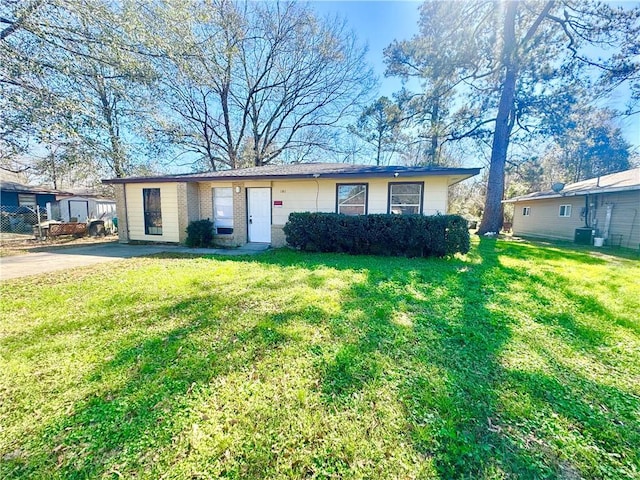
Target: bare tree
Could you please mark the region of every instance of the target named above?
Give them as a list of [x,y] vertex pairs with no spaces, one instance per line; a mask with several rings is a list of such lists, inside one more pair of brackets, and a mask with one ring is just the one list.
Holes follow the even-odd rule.
[[[349,115],[355,113],[368,94],[373,81],[372,71],[364,62],[364,50],[344,23],[320,19],[309,7],[302,4],[285,2],[256,2],[240,3],[218,0],[204,14],[184,16],[184,7],[178,7],[179,11],[189,22],[178,35],[182,36],[182,48],[155,46],[157,52],[167,58],[157,62],[162,75],[167,105],[177,118],[166,130],[170,138],[206,159],[211,169],[267,165],[288,150],[305,151],[327,147],[321,136],[310,134],[314,129],[334,129]],[[145,22],[172,22],[172,17],[178,13],[165,10],[163,14],[150,12]]]

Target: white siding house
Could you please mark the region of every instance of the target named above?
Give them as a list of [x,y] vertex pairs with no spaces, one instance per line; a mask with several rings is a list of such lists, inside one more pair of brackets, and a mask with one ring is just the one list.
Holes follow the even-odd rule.
[[286,244],[283,229],[291,212],[332,212],[352,214],[379,213],[417,213],[426,215],[445,214],[448,209],[448,187],[480,172],[477,168],[412,167],[312,163],[304,164],[277,165],[186,175],[110,179],[103,182],[115,185],[120,237],[121,242],[136,241],[159,242],[184,242],[189,222],[200,219],[209,219],[214,222],[215,242],[235,246],[251,242],[266,242],[278,247]]

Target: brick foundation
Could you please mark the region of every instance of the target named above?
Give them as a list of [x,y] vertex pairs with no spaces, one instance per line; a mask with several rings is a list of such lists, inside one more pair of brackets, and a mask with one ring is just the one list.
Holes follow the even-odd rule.
[[286,246],[286,237],[283,231],[283,225],[271,225],[271,246],[275,248]]

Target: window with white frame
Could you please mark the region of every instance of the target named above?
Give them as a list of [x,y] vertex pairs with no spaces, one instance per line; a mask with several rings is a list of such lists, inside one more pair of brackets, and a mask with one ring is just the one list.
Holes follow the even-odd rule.
[[530,216],[530,207],[523,207],[522,212],[522,216]]
[[361,183],[363,184],[337,184],[337,196],[336,209],[337,213],[349,215],[362,215],[367,213],[367,184]]
[[422,213],[422,195],[423,183],[411,183],[404,182],[400,183],[389,183],[389,201],[388,212],[395,214],[418,214]]
[[559,210],[559,217],[571,217],[571,207],[573,207],[569,204],[565,205],[560,205]]
[[213,190],[214,227],[217,234],[233,234],[233,192],[231,187],[214,187]]

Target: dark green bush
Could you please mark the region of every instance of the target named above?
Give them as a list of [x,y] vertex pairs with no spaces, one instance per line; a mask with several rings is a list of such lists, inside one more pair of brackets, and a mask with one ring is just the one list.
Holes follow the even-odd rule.
[[207,219],[205,220],[191,221],[186,230],[187,234],[187,237],[185,242],[187,246],[192,248],[201,247],[210,247],[213,242],[213,223]]
[[423,256],[444,256],[456,253],[468,253],[470,246],[470,239],[466,219],[457,215],[438,215],[434,216],[408,215],[374,214],[358,216],[350,216],[332,213],[303,213],[290,213],[289,219],[283,230],[289,245],[303,250],[325,252],[343,252],[353,254],[368,254],[416,257]]

